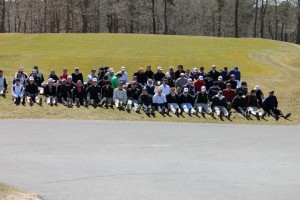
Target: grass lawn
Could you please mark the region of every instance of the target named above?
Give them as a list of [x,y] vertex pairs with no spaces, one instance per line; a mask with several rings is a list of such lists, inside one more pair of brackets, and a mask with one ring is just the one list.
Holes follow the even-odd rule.
[[267,90],[274,89],[279,101],[280,108],[286,113],[292,112],[291,121],[281,120],[277,123],[274,119],[270,118],[266,121],[247,121],[239,116],[230,123],[227,119],[223,122],[218,119],[190,117],[178,118],[174,116],[170,117],[164,117],[157,114],[156,118],[148,118],[145,114],[128,113],[112,110],[88,108],[78,108],[68,109],[60,105],[56,107],[50,107],[45,105],[41,108],[37,106],[16,106],[11,102],[10,93],[6,99],[0,97],[0,118],[34,118],[57,119],[93,119],[163,121],[184,122],[252,124],[283,124],[292,125],[299,124],[300,106],[300,84],[299,80],[300,58],[300,46],[292,44],[260,39],[244,39],[180,36],[111,34],[0,34],[0,67],[5,70],[5,75],[10,81],[20,66],[24,66],[27,72],[31,71],[34,65],[38,65],[46,78],[51,69],[56,69],[57,75],[61,73],[63,67],[67,67],[69,72],[73,72],[74,67],[79,67],[86,77],[92,68],[100,65],[114,67],[117,71],[121,66],[125,65],[130,76],[141,66],[152,65],[154,70],[159,64],[165,72],[170,65],[175,67],[179,64],[183,64],[185,69],[204,66],[207,72],[212,64],[216,64],[218,68],[238,66],[242,72],[242,79],[247,81],[251,90],[257,83],[267,95]]
[[36,195],[29,193],[27,193],[18,189],[8,186],[0,184],[0,199],[3,200],[12,200],[16,199],[21,200],[39,200],[39,199]]

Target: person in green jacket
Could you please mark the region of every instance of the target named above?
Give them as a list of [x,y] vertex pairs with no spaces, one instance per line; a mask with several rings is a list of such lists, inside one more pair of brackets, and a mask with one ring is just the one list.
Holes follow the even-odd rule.
[[112,79],[112,81],[111,79],[113,89],[117,88],[119,85],[119,80],[122,76],[122,74],[121,73],[117,73]]

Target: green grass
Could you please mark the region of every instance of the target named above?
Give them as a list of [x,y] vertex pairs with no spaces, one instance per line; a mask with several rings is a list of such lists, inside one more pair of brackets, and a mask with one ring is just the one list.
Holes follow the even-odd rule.
[[[292,44],[268,40],[252,39],[215,38],[210,37],[147,35],[103,34],[0,34],[0,67],[5,70],[5,76],[10,79],[20,66],[24,66],[28,73],[34,65],[38,65],[46,77],[51,69],[55,69],[59,75],[63,67],[67,67],[71,73],[76,65],[80,67],[85,77],[89,73],[91,68],[101,65],[114,67],[117,71],[121,66],[125,65],[130,76],[141,66],[152,65],[154,70],[160,64],[165,72],[169,66],[184,65],[184,69],[203,66],[208,70],[212,64],[216,64],[218,68],[238,66],[241,70],[243,79],[247,81],[251,88],[258,83],[266,94],[269,89],[274,89],[279,100],[283,111],[293,113],[291,121],[280,120],[279,124],[299,124],[300,96],[299,85],[300,47]],[[115,111],[102,109],[82,108],[67,109],[62,106],[52,108],[47,106],[41,108],[37,106],[15,107],[9,98],[4,100],[0,97],[0,118],[39,118],[62,119],[102,119],[160,121],[189,122],[208,122],[225,123],[217,120],[189,117],[182,118],[157,116],[156,118],[149,118],[144,115],[122,113]],[[232,122],[224,122],[229,123],[277,124],[271,117],[268,122],[247,121],[238,117]]]

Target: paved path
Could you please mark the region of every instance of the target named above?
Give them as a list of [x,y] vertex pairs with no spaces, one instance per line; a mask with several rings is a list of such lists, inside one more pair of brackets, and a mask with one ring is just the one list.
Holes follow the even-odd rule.
[[0,120],[0,182],[6,183],[40,195],[46,200],[185,200],[229,200],[233,199],[254,200],[260,199],[267,200],[294,200],[300,198],[300,126],[293,127],[265,126],[246,126],[226,125],[166,123],[125,122],[99,121],[69,121],[59,120],[55,121],[41,120]]

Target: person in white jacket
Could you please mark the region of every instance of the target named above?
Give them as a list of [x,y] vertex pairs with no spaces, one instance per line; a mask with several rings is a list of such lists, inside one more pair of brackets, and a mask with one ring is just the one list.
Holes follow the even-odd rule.
[[123,87],[125,83],[124,81],[120,81],[119,84],[118,88],[114,89],[113,98],[114,103],[115,101],[115,106],[120,110],[124,110],[124,106],[126,105],[127,101],[127,93],[126,91]]
[[128,83],[128,75],[126,71],[125,72],[126,68],[127,67],[123,66],[121,67],[121,71],[117,72],[119,73],[123,76],[120,78],[119,77],[119,81],[125,81],[123,82]]
[[20,84],[20,79],[16,79],[15,82],[15,83],[12,87],[12,94],[13,100],[16,105],[19,105],[21,102],[24,106],[25,104],[24,88],[23,85]]
[[162,90],[158,89],[157,93],[153,96],[153,104],[155,108],[156,108],[159,113],[163,114],[168,113],[167,104],[166,96],[162,93]]

